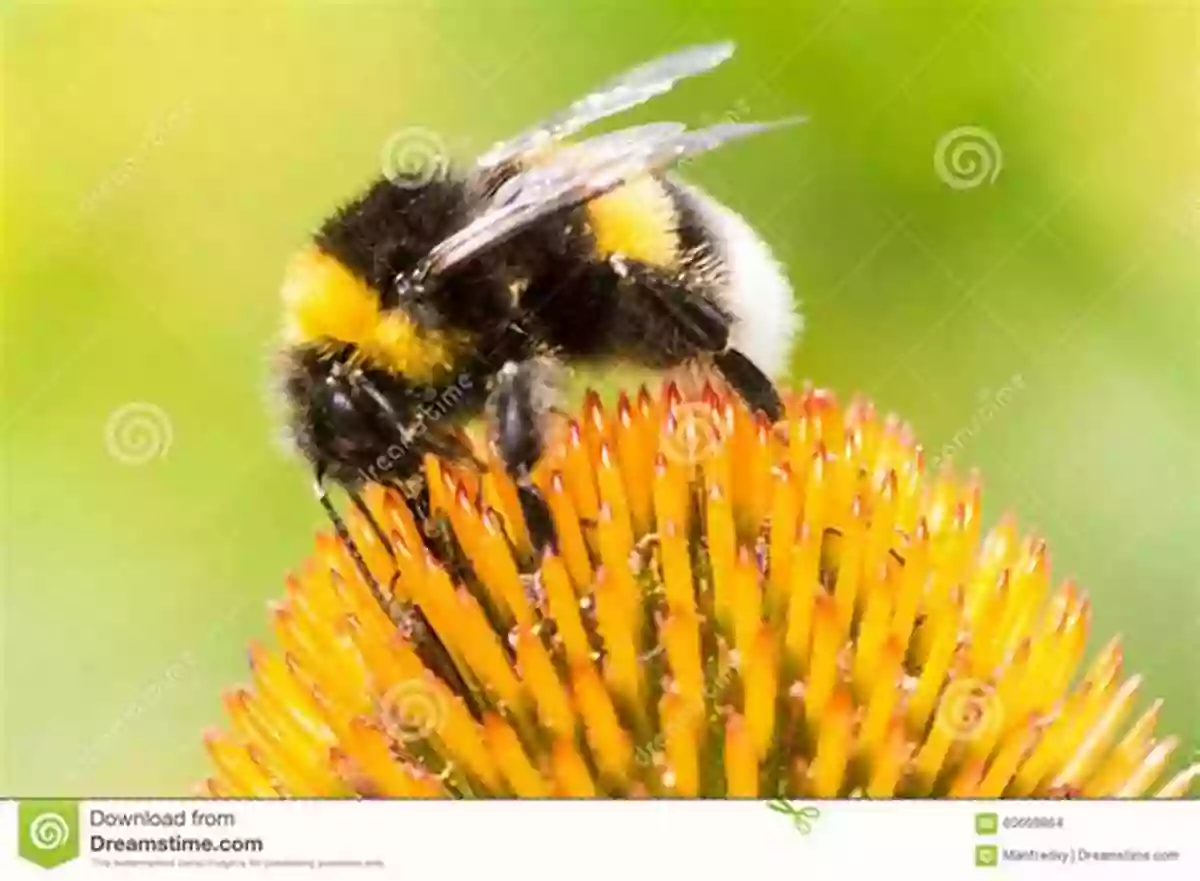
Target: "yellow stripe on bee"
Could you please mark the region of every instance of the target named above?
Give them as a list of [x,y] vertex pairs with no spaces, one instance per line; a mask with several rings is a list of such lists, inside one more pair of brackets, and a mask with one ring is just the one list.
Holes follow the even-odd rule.
[[657,180],[644,176],[588,203],[587,214],[598,253],[605,258],[617,254],[655,266],[668,267],[674,265],[678,256],[678,245],[676,207],[667,190]]
[[291,344],[326,346],[345,344],[353,347],[355,360],[422,382],[431,381],[451,367],[455,350],[462,341],[441,331],[422,329],[400,310],[382,310],[377,292],[334,257],[314,246],[300,251],[288,264],[282,289],[285,312],[284,338]]

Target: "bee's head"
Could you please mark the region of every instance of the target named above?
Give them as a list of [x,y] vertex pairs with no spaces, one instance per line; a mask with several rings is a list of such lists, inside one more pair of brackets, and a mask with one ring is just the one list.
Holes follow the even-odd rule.
[[355,486],[409,474],[420,465],[420,454],[398,411],[413,394],[398,378],[353,364],[353,351],[347,348],[331,353],[312,348],[295,348],[286,353],[282,375],[284,396],[288,407],[288,422],[294,446],[321,472],[342,485]]
[[420,466],[419,453],[412,449],[412,422],[425,393],[444,384],[468,343],[460,331],[423,326],[407,309],[388,307],[371,283],[351,270],[338,258],[315,245],[302,250],[287,266],[282,292],[284,308],[282,383],[292,444],[326,475],[345,485],[356,485],[386,477],[401,477]]

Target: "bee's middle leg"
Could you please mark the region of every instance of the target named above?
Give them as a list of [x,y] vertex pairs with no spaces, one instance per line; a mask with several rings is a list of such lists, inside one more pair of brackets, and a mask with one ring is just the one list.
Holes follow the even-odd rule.
[[775,384],[746,354],[730,345],[730,327],[700,296],[674,302],[673,307],[685,330],[683,337],[701,353],[710,358],[728,384],[739,394],[752,411],[763,411],[771,422],[778,422],[782,417],[784,408]]
[[784,406],[774,383],[745,355],[737,349],[728,348],[712,356],[713,360],[725,379],[742,397],[753,411],[762,411],[773,424],[778,422],[784,417]]
[[495,374],[487,405],[488,426],[492,441],[502,462],[515,483],[522,514],[525,521],[536,558],[540,559],[544,552],[556,549],[557,543],[553,519],[548,506],[532,479],[532,472],[545,451],[548,419],[560,404],[561,366],[548,357],[535,357],[520,361],[509,361]]
[[[685,363],[701,358],[710,359],[726,381],[746,402],[752,410],[763,411],[772,423],[782,418],[784,408],[775,385],[746,354],[731,345],[731,317],[708,298],[672,280],[664,280],[657,271],[645,270],[640,277],[643,291],[651,298],[648,302],[655,304],[646,317],[649,325],[658,329],[645,335],[639,342],[642,358],[661,359],[666,362]],[[630,314],[625,323],[636,326],[636,314]],[[661,323],[663,315],[667,317],[665,325]],[[644,304],[635,308],[645,310]]]

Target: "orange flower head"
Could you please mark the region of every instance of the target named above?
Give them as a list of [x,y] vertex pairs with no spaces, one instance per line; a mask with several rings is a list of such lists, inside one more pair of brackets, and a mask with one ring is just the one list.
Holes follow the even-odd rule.
[[[983,531],[980,480],[924,472],[922,451],[907,427],[859,398],[843,407],[832,393],[809,387],[789,397],[786,420],[770,426],[713,383],[687,394],[668,382],[660,393],[622,394],[611,410],[590,393],[534,474],[556,522],[558,550],[534,560],[512,483],[495,461],[484,474],[430,458],[425,465],[434,516],[419,524],[397,493],[372,486],[367,504],[392,541],[395,558],[358,513],[349,520],[353,538],[386,596],[381,604],[337,540],[324,534],[271,613],[278,646],[250,648],[251,682],[224,695],[228,727],[205,736],[213,772],[200,789],[214,796],[309,797],[1090,797],[1186,796],[1200,764],[1163,779],[1180,739],[1155,733],[1159,702],[1136,714],[1142,678],[1127,674],[1118,637],[1088,659],[1091,601],[1075,583],[1052,584],[1046,541],[1020,535],[1012,516]],[[436,560],[424,548],[422,527],[453,537],[454,559]]]

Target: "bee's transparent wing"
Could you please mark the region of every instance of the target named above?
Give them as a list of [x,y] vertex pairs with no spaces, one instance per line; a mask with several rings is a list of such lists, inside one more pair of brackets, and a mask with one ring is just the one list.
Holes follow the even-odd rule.
[[627,110],[669,90],[680,80],[710,71],[733,55],[734,45],[731,41],[690,47],[645,63],[616,77],[563,110],[514,137],[494,146],[477,159],[478,170],[484,172],[516,157],[537,149],[547,143],[564,138],[599,120]]
[[441,273],[498,244],[552,214],[585,204],[644,174],[665,170],[679,161],[713,149],[734,140],[804,121],[801,117],[763,123],[723,123],[692,131],[673,123],[652,124],[613,132],[556,151],[547,162],[516,174],[498,189],[481,215],[431,250],[416,272],[418,277]]
[[603,167],[609,163],[622,163],[652,151],[662,144],[687,132],[686,124],[672,122],[662,122],[628,128],[595,136],[581,143],[558,148],[548,160],[537,164],[517,174],[499,186],[488,202],[488,211],[518,202],[533,204],[541,200],[542,195],[580,174]]

